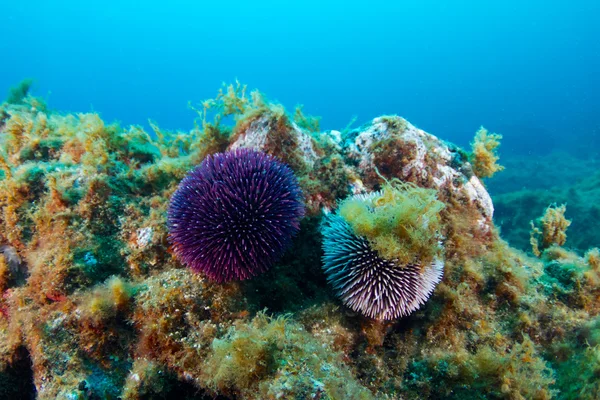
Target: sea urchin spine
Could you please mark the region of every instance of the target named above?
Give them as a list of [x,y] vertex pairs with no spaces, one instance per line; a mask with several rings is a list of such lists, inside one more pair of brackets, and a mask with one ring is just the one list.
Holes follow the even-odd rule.
[[323,266],[328,281],[346,306],[371,318],[382,320],[390,320],[408,315],[425,303],[443,276],[443,262],[437,258],[429,265],[422,266],[417,263],[402,265],[395,261],[381,258],[377,252],[371,248],[367,239],[356,235],[349,224],[340,215],[328,214],[323,224],[324,247]]
[[210,278],[219,282],[237,279],[247,279],[265,271],[281,256],[291,243],[292,237],[299,231],[299,222],[304,212],[300,187],[291,169],[270,155],[247,149],[240,149],[209,156],[183,179],[171,200],[168,212],[169,238],[177,257],[194,271],[202,271]]

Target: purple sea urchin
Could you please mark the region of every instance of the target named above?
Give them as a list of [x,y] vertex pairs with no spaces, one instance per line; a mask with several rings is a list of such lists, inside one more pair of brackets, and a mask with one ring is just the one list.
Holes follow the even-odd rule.
[[247,279],[265,271],[282,255],[299,229],[299,222],[304,213],[300,187],[291,169],[272,156],[248,149],[240,149],[209,156],[183,179],[171,200],[168,213],[169,237],[177,257],[194,271],[202,271],[210,278],[219,282],[237,279]]
[[388,260],[379,256],[378,252],[372,249],[367,239],[356,235],[349,224],[339,215],[329,213],[323,224],[324,247],[323,266],[327,279],[343,302],[352,309],[374,319],[389,320],[408,315],[425,303],[443,276],[443,263],[438,257],[429,264],[424,266],[414,263],[402,265],[395,260]]

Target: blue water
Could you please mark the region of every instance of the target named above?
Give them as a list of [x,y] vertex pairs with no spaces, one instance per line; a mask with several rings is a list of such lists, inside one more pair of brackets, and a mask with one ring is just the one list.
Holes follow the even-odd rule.
[[67,111],[97,111],[108,121],[118,120],[125,124],[146,124],[149,117],[165,129],[190,129],[195,115],[186,105],[213,96],[222,82],[237,79],[292,108],[302,102],[307,113],[323,116],[322,127],[342,129],[356,115],[358,124],[383,113],[401,114],[419,127],[460,144],[467,144],[480,124],[505,135],[504,152],[525,152],[551,149],[555,147],[590,148],[590,143],[600,144],[600,76],[600,2],[596,0],[552,1],[529,0],[479,1],[295,1],[91,1],[8,1],[3,1],[0,17],[0,90],[2,94],[23,78],[36,78],[34,93],[48,98],[51,108]]

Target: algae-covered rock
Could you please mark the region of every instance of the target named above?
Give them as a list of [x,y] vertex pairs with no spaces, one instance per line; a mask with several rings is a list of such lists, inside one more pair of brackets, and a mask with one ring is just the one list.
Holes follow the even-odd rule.
[[[318,132],[317,120],[296,111],[295,115],[238,84],[222,89],[216,98],[202,102],[195,128],[188,132],[165,132],[154,124],[150,135],[141,128],[105,124],[97,114],[63,114],[47,110],[41,102],[23,93],[17,102],[0,105],[0,380],[3,397],[15,394],[5,387],[20,387],[24,398],[161,398],[252,399],[591,398],[597,398],[598,315],[600,311],[598,250],[591,250],[584,256],[551,245],[536,259],[514,249],[500,238],[492,220],[494,209],[486,189],[474,173],[470,154],[416,127],[398,116],[381,116],[355,130]],[[208,154],[249,146],[277,157],[295,172],[308,212],[290,249],[265,273],[245,282],[216,283],[185,268],[174,256],[168,236],[167,206],[182,178]],[[344,209],[350,228],[380,255],[407,263],[417,256],[430,263],[443,259],[443,278],[418,308],[379,322],[347,308],[328,284],[322,265],[321,221],[348,197],[362,194],[369,199],[361,215]],[[378,284],[359,288],[367,293]]]
[[481,224],[489,228],[493,214],[493,205],[490,197],[480,181],[474,174],[465,152],[459,148],[417,128],[401,117],[395,116],[376,117],[371,123],[349,132],[341,138],[341,144],[348,158],[356,163],[355,172],[362,182],[353,182],[357,192],[364,185],[370,189],[381,182],[377,175],[390,179],[395,178],[440,191],[447,191],[454,195],[464,196],[478,208],[481,215]]

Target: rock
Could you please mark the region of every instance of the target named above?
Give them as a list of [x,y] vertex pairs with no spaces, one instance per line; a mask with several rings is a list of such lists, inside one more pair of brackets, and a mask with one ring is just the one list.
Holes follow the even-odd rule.
[[350,166],[355,164],[354,171],[361,181],[352,183],[354,191],[372,190],[382,183],[382,177],[389,179],[397,178],[403,181],[412,182],[420,186],[437,189],[440,193],[440,198],[445,198],[450,194],[460,197],[466,197],[471,204],[477,207],[481,215],[481,225],[489,230],[494,210],[491,198],[481,181],[474,175],[465,153],[456,146],[445,142],[437,137],[417,128],[404,119],[397,116],[383,116],[374,119],[368,124],[347,133],[342,140],[343,150]]
[[[345,174],[348,181],[347,194],[365,193],[377,189],[385,179],[396,179],[439,190],[441,200],[451,196],[465,199],[479,211],[478,224],[484,233],[490,230],[494,210],[491,198],[481,181],[474,175],[466,153],[456,146],[446,142],[420,129],[399,116],[380,116],[359,128],[343,133],[335,130],[314,134],[301,128],[276,109],[267,109],[250,119],[237,130],[229,149],[246,147],[267,152],[280,158],[298,172],[309,175],[312,181],[323,181],[323,172],[317,177],[318,169],[325,170],[325,176],[329,165],[325,159],[335,153],[342,154],[343,165],[337,169]],[[336,198],[326,192],[330,187],[317,192],[306,193],[309,209],[315,208],[328,210],[335,207]]]
[[272,154],[289,163],[293,168],[298,166],[298,158],[302,159],[307,169],[313,168],[318,157],[315,148],[314,141],[310,134],[302,129],[295,123],[289,120],[287,116],[277,110],[268,109],[250,120],[249,124],[244,124],[244,129],[239,131],[236,137],[229,147],[229,151],[239,148],[250,148]]

